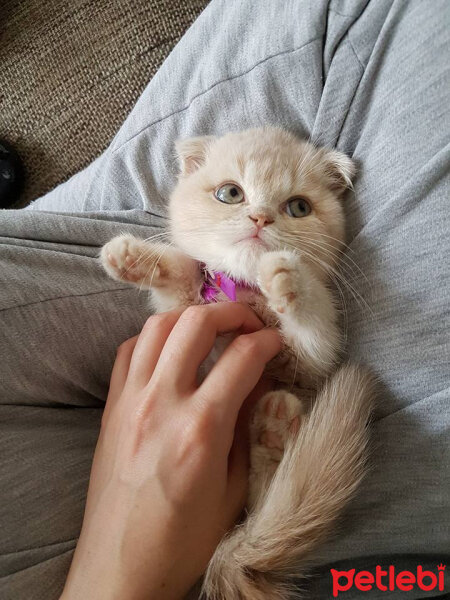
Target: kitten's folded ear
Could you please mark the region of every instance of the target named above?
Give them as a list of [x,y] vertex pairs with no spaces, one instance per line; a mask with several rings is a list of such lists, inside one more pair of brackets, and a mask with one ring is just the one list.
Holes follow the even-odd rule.
[[200,167],[204,163],[209,147],[216,138],[215,136],[202,136],[200,137],[196,137],[178,140],[175,144],[176,152],[179,160],[181,175],[185,176],[191,174]]
[[348,188],[352,188],[352,180],[356,172],[356,165],[354,161],[344,154],[338,151],[324,148],[322,150],[321,165],[323,168],[324,175],[330,188],[339,194],[341,194]]

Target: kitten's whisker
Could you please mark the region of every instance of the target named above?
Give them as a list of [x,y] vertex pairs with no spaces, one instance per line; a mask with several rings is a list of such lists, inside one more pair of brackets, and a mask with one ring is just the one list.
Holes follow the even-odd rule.
[[[312,240],[306,235],[302,236],[299,234],[292,234],[285,231],[284,235],[301,243],[304,242],[308,242],[312,245],[331,256],[332,256],[334,252],[338,252],[342,255],[339,258],[340,262],[338,266],[342,266],[348,268],[350,271],[352,276],[355,277],[354,267],[360,275],[364,278],[367,283],[369,283],[365,274],[356,262],[350,257],[346,255],[344,251],[334,247],[333,245],[327,243],[322,240]],[[321,247],[324,246],[331,248],[330,252]]]
[[150,280],[150,288],[152,285],[153,279],[157,268],[160,261],[164,255],[171,246],[173,246],[173,244],[168,244],[170,245],[165,246],[163,250],[155,263],[152,274]]
[[[341,261],[340,265],[336,268],[331,264],[328,265],[329,270],[334,273],[335,276],[340,278],[345,284],[353,293],[358,295],[361,299],[367,306],[369,308],[368,304],[356,290],[350,282],[348,278],[346,278],[344,274],[338,267],[346,267],[352,269],[349,265]],[[320,250],[325,251],[319,247],[304,240],[306,246],[315,251]],[[355,275],[352,270],[352,276],[355,277]],[[366,276],[363,274],[364,278]]]
[[[128,266],[124,272],[124,274],[128,273],[139,261],[140,263],[143,256],[142,264],[144,264],[149,260],[156,254],[154,253],[147,256],[145,252],[143,252],[132,264]],[[150,252],[150,249],[147,249],[146,252]]]
[[[285,239],[282,241],[286,241],[286,238],[293,240],[298,243],[290,245],[293,247],[301,249],[305,245],[311,248],[324,254],[328,262],[331,256],[333,263],[337,261],[337,257],[330,251],[320,245],[313,242],[304,238],[289,236],[284,236]],[[347,264],[345,261],[345,255],[341,259],[341,263],[350,270],[353,277],[355,276],[351,265]]]
[[[284,240],[281,243],[285,243],[297,252],[302,252],[320,267],[333,281],[337,286],[339,281],[349,291],[356,301],[361,307],[363,306],[370,311],[372,317],[374,316],[373,312],[369,304],[344,276],[343,274],[338,271],[331,265],[323,261],[315,255],[310,253],[304,248],[300,248]],[[309,245],[311,250],[318,250],[313,245]],[[277,240],[279,244],[280,240]],[[307,248],[308,244],[306,244]]]
[[155,236],[151,236],[142,240],[145,242],[152,243],[156,242],[157,243],[168,242],[172,240],[168,234],[160,234],[162,235]]
[[297,374],[298,368],[299,358],[299,354],[297,350],[296,353],[296,361],[292,383],[290,387],[290,389],[291,393],[295,385],[296,381]]
[[[310,254],[307,250],[301,249],[291,244],[285,240],[282,241],[277,239],[278,244],[283,244],[287,245],[291,249],[293,249],[295,253],[299,254],[302,252],[318,265],[319,268],[326,273],[327,276],[331,278],[335,285],[340,297],[342,302],[341,307],[343,318],[344,339],[347,339],[348,321],[348,315],[347,304],[346,300],[345,295],[338,280],[331,277],[329,269],[328,264],[324,262],[319,259],[314,255]],[[347,282],[344,279],[344,281],[347,286]]]
[[[326,269],[327,269],[330,276],[336,285],[338,279],[346,288],[347,288],[359,306],[366,309],[370,312],[371,316],[374,317],[372,309],[368,303],[363,297],[348,280],[344,276],[344,275],[330,265],[326,265]],[[323,262],[317,257],[313,257],[318,261]],[[310,255],[310,256],[312,260],[312,255]]]
[[331,240],[344,247],[345,249],[354,254],[356,254],[356,252],[347,244],[341,240],[339,240],[339,239],[329,235],[322,232],[313,231],[309,231],[307,235],[314,235],[327,238]]
[[[360,275],[369,283],[365,274],[356,262],[344,252],[344,251],[334,247],[333,245],[327,243],[322,240],[311,240],[306,234],[304,237],[299,235],[295,236],[288,234],[291,239],[297,239],[300,243],[304,242],[308,242],[312,245],[319,249],[330,256],[332,256],[335,251],[341,254],[340,258],[339,256],[340,265],[350,269],[352,276],[355,277],[355,272],[354,274],[353,268],[355,268]],[[332,250],[326,250],[323,246],[330,248]]]
[[153,260],[156,255],[158,257],[156,261],[150,265],[138,289],[142,292],[145,281],[148,279],[148,275],[153,267],[152,275],[150,277],[150,281],[147,285],[151,288],[155,272],[159,262],[165,253],[173,244],[172,243],[162,246],[162,252],[159,252],[160,248],[156,251],[154,251],[146,258],[144,262],[148,260]]
[[[124,275],[132,270],[135,265],[140,262],[141,262],[144,266],[146,262],[151,261],[154,257],[158,255],[159,250],[155,251],[155,249],[149,246],[140,254],[138,258],[125,269]],[[142,291],[142,286],[143,282],[142,281],[140,288]],[[145,239],[141,241],[146,241]]]

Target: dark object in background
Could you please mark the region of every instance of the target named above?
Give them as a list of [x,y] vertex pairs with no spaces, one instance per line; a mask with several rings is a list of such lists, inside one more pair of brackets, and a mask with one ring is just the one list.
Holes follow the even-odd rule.
[[[50,0],[0,0],[0,138],[9,140],[21,156],[25,169],[26,179],[17,208],[22,207],[49,191],[92,162],[109,144],[156,71],[181,36],[207,4],[207,0]],[[178,107],[169,107],[169,113]]]
[[24,171],[21,159],[17,153],[11,145],[0,139],[0,209],[8,208],[18,201],[23,186],[24,178]]

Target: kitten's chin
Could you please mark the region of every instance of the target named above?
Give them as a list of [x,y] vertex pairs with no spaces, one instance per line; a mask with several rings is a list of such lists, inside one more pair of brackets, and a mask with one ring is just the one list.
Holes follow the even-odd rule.
[[252,284],[257,284],[258,265],[262,255],[271,249],[267,245],[263,240],[256,238],[249,238],[224,246],[209,242],[204,244],[203,246],[196,243],[192,245],[192,240],[183,238],[179,235],[178,242],[178,247],[189,256],[198,262],[206,264],[207,268],[213,271],[222,271],[226,272],[233,278]]
[[222,256],[221,262],[227,272],[235,278],[254,285],[257,281],[258,269],[258,265],[262,255],[269,250],[266,244],[261,240],[257,238],[252,238],[241,241],[237,243]]

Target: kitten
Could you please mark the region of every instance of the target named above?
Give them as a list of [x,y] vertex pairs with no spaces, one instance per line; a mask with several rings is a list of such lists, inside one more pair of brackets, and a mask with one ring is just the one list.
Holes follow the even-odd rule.
[[343,192],[350,186],[355,167],[350,159],[337,151],[313,146],[278,128],[269,127],[228,134],[222,137],[206,136],[176,142],[181,172],[169,202],[170,245],[121,235],[103,247],[100,260],[111,277],[151,289],[151,301],[156,312],[213,301],[238,300],[249,304],[266,324],[280,328],[284,341],[284,351],[268,366],[280,384],[278,389],[264,396],[256,407],[251,427],[251,464],[247,520],[221,541],[205,575],[203,590],[207,598],[222,600],[287,599],[294,589],[287,579],[304,575],[313,549],[323,540],[363,476],[372,396],[372,378],[357,367],[344,366],[335,371],[342,345],[337,306],[330,285],[330,276],[338,262],[344,238]]

